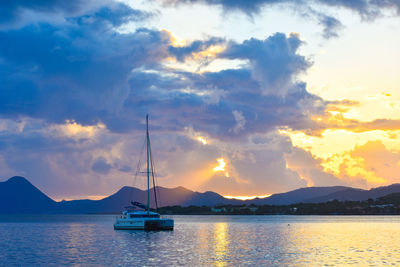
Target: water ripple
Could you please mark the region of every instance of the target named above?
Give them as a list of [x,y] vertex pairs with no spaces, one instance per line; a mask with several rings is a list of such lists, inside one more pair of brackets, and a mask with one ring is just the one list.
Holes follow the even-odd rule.
[[365,266],[400,265],[400,247],[397,242],[400,238],[400,218],[393,216],[380,217],[376,216],[363,217],[355,216],[240,216],[175,216],[175,230],[168,232],[114,231],[112,227],[114,216],[102,215],[38,215],[36,216],[0,216],[0,265],[9,266],[33,265],[38,266],[61,266],[65,265],[102,266],[267,266],[339,266],[348,265]]

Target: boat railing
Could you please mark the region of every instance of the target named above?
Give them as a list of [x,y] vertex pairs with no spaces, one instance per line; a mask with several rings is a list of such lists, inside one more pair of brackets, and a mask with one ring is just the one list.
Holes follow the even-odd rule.
[[160,218],[165,219],[173,219],[173,216],[171,215],[160,215]]

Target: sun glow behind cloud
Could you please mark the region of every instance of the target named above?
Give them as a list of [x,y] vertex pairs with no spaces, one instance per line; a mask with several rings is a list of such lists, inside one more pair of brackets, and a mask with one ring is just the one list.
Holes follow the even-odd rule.
[[[385,166],[389,164],[386,162],[391,155],[398,155],[398,149],[400,146],[399,131],[386,130],[374,130],[363,132],[354,132],[342,129],[327,129],[319,136],[309,136],[302,132],[282,131],[280,132],[289,136],[295,146],[310,152],[316,159],[320,160],[320,164],[324,172],[332,174],[346,182],[355,186],[362,186],[358,182],[363,181],[370,187],[380,186],[396,181],[392,176],[394,166],[390,172]],[[373,160],[368,160],[369,154],[382,153],[384,150],[386,154]],[[372,146],[373,142],[379,142],[380,147]],[[364,153],[357,153],[361,148]]]
[[204,145],[207,145],[208,143],[207,139],[205,137],[199,136],[195,139]]
[[219,45],[213,45],[208,48],[208,49],[195,53],[193,53],[193,59],[198,60],[202,60],[215,58],[217,55],[225,50],[225,46]]
[[49,128],[50,132],[55,133],[56,135],[73,138],[91,138],[95,136],[98,132],[106,128],[105,124],[100,123],[93,125],[84,126],[72,120],[68,120],[63,124],[59,124],[51,125]]
[[217,159],[217,162],[220,164],[213,168],[214,173],[215,172],[224,172],[225,176],[228,177],[229,177],[229,173],[227,172],[225,168],[226,168],[226,163],[224,159],[225,158],[221,158]]
[[[174,142],[170,137],[155,138],[158,167],[169,177],[159,180],[167,186],[185,186],[194,190],[198,184],[206,184],[205,189],[232,196],[249,196],[280,192],[302,186],[305,179],[311,185],[322,178],[320,174],[333,174],[346,182],[360,180],[360,184],[399,181],[394,166],[400,165],[396,150],[400,145],[400,124],[387,119],[398,120],[400,112],[398,45],[398,16],[384,23],[363,23],[358,16],[348,16],[336,10],[346,26],[346,34],[330,41],[321,43],[315,33],[322,25],[301,19],[279,6],[269,6],[252,15],[252,19],[243,14],[221,16],[221,5],[230,6],[230,1],[188,1],[191,5],[163,6],[151,1],[122,0],[136,10],[131,15],[126,6],[120,11],[110,6],[108,14],[84,10],[80,14],[60,13],[56,24],[51,11],[47,19],[45,10],[38,9],[37,15],[58,34],[49,35],[48,28],[33,20],[34,28],[29,27],[36,12],[23,14],[32,5],[18,5],[15,29],[0,30],[4,40],[0,63],[11,76],[1,77],[4,91],[1,108],[3,117],[17,118],[34,114],[35,122],[24,119],[12,123],[0,121],[2,139],[0,159],[6,159],[0,169],[10,169],[17,173],[29,174],[47,188],[51,184],[61,192],[109,193],[118,186],[128,184],[136,145],[130,131],[142,130],[142,125],[135,123],[143,118],[141,111],[150,111],[160,121],[150,121],[160,126],[155,132],[173,129],[173,135],[185,135]],[[296,101],[284,101],[288,106],[275,106],[266,95],[257,96],[258,90],[276,86],[268,80],[270,74],[280,80],[301,82],[307,92],[315,93],[310,105],[310,95],[296,96]],[[292,153],[296,147],[306,151],[314,164],[307,171],[301,163],[297,169],[288,163],[285,167],[283,153]],[[236,142],[224,135],[251,140],[253,134],[266,135],[274,126],[285,129],[295,128],[303,131],[287,131],[291,141],[281,133],[277,138],[256,138],[254,143]],[[305,42],[298,51],[291,44],[286,51],[277,48],[288,42],[289,32],[298,31]],[[26,56],[21,41],[41,43]],[[374,140],[380,140],[385,148],[369,146],[360,152],[360,147]],[[302,56],[312,58],[313,66],[310,70],[307,64],[297,65]],[[380,150],[388,153],[373,159],[367,152]],[[309,124],[297,120],[299,114],[311,120]],[[314,180],[308,177],[316,169],[321,171]],[[26,89],[25,82],[35,84],[36,90]],[[7,93],[16,91],[18,83],[24,88],[16,95]],[[275,32],[287,35],[282,44]],[[218,2],[218,8],[207,7],[206,3]],[[83,177],[79,184],[69,177]],[[64,99],[56,105],[51,105],[55,99]],[[313,104],[322,103],[314,113]],[[392,153],[393,160],[388,168],[388,159]],[[332,101],[324,111],[325,101]],[[79,42],[74,42],[74,36],[80,36]],[[170,128],[167,123],[173,122],[176,127]],[[332,179],[328,185],[335,185],[336,180]],[[277,122],[269,128],[260,127]],[[226,158],[217,161],[222,154]],[[175,150],[174,163],[171,156]],[[22,28],[17,23],[21,18]],[[174,3],[186,1],[164,1]]]

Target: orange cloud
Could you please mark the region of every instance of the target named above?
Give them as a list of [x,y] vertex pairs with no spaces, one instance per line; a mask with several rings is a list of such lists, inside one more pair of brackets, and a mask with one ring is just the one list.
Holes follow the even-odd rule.
[[311,154],[311,153],[300,148],[294,147],[290,154],[286,154],[286,158],[287,168],[297,172],[300,177],[306,181],[308,186],[322,186],[343,185],[346,183],[340,179],[333,174],[325,171],[321,165],[322,159],[317,158]]
[[307,135],[316,136],[321,136],[324,131],[329,130],[344,130],[356,133],[361,133],[365,132],[378,130],[385,131],[395,131],[400,130],[400,119],[378,119],[370,121],[361,121],[355,118],[348,118],[346,113],[346,109],[337,108],[328,110],[325,114],[313,117],[312,122],[308,125],[308,129],[304,131]]
[[380,141],[370,141],[361,146],[356,146],[353,150],[340,154],[336,154],[329,158],[323,160],[322,165],[326,172],[330,172],[351,184],[357,186],[372,187],[399,182],[400,164],[400,151],[388,150],[384,144]]

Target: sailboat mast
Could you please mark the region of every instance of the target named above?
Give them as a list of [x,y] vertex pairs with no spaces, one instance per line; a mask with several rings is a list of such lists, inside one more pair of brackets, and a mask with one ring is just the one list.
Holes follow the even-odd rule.
[[148,122],[148,113],[146,116],[146,131],[147,149],[147,212],[149,215],[150,207],[150,187],[149,183],[150,177],[150,161],[149,144],[149,139]]

